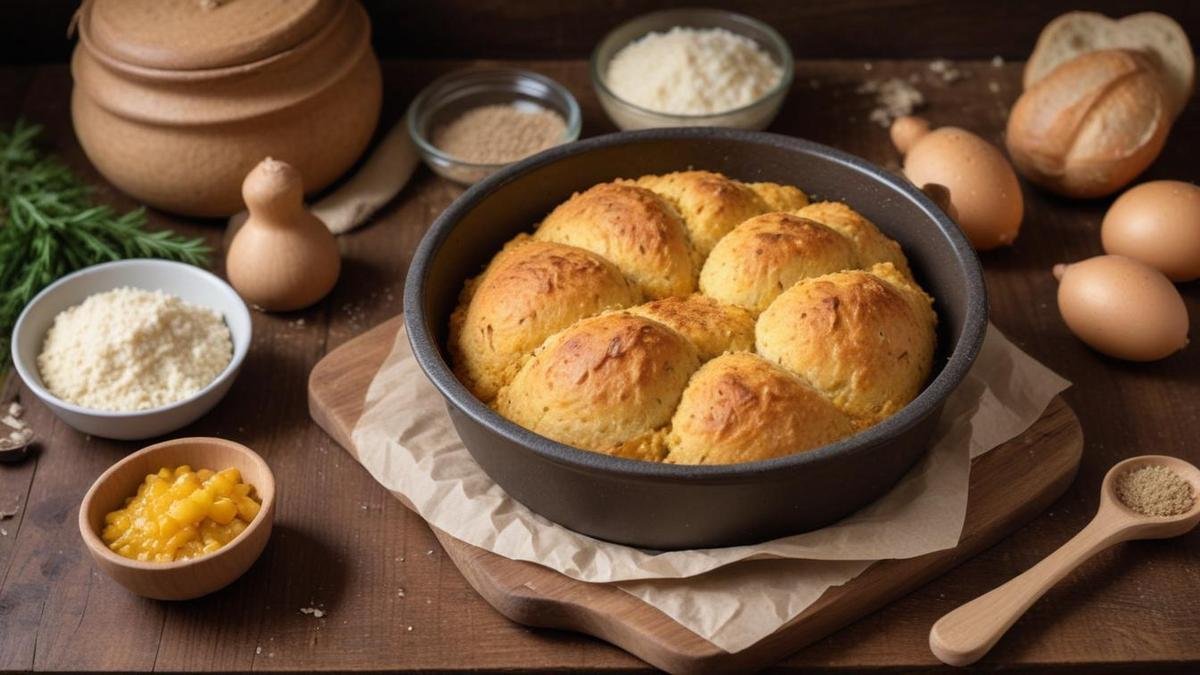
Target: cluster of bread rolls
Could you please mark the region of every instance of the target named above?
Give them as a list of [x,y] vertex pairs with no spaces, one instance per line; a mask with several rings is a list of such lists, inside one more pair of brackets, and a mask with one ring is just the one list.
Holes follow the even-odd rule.
[[812,449],[852,434],[897,412],[920,392],[932,368],[936,319],[931,299],[913,280],[900,246],[844,203],[811,203],[799,188],[768,183],[745,183],[703,170],[603,183],[575,195],[548,214],[533,233],[510,240],[479,276],[467,282],[451,321],[449,346],[456,373],[471,391],[505,417],[543,436],[583,449],[635,459],[690,464],[721,464],[765,459]]

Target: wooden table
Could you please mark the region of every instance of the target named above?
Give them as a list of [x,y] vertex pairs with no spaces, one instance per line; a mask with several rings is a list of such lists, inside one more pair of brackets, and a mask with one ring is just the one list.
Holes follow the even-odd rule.
[[[172,605],[135,598],[95,571],[74,526],[77,506],[86,488],[102,470],[137,446],[81,436],[61,423],[11,381],[2,391],[30,404],[29,418],[46,441],[38,457],[17,466],[0,466],[0,511],[17,510],[0,525],[0,669],[161,670],[431,669],[618,670],[643,668],[645,664],[604,643],[576,635],[526,629],[505,621],[478,597],[444,556],[421,520],[407,511],[309,421],[304,401],[308,370],[330,349],[401,311],[401,284],[413,248],[432,219],[462,191],[423,170],[371,226],[340,238],[346,266],[333,296],[311,310],[287,315],[255,314],[253,349],[232,392],[215,411],[178,435],[218,435],[244,442],[262,453],[276,471],[280,492],[276,532],[261,561],[231,588],[197,601]],[[945,612],[1026,568],[1081,528],[1094,511],[1103,472],[1124,456],[1153,452],[1200,460],[1200,346],[1154,364],[1124,364],[1091,352],[1067,332],[1056,310],[1050,265],[1099,253],[1098,225],[1107,201],[1072,203],[1027,190],[1025,227],[1014,247],[983,255],[995,323],[1023,348],[1077,384],[1065,396],[1082,420],[1088,442],[1075,486],[1041,518],[935,582],[793,656],[781,669],[925,669],[937,665],[925,644],[929,625]],[[1039,602],[982,664],[1026,669],[1111,671],[1118,666],[1188,670],[1200,662],[1200,535],[1171,541],[1128,544],[1100,555]],[[947,84],[922,62],[809,61],[798,63],[796,84],[772,130],[828,143],[893,168],[899,163],[883,129],[867,121],[872,101],[855,90],[866,80],[915,73],[930,103],[925,114],[936,123],[966,126],[999,143],[1007,111],[1019,92],[1019,64],[959,63],[967,77]],[[71,132],[68,107],[69,75],[62,66],[0,69],[0,120],[22,115],[47,125],[46,143],[97,184],[104,184],[83,156]],[[385,63],[385,122],[396,121],[413,95],[434,76],[468,62],[426,61]],[[1177,124],[1165,151],[1147,177],[1198,180],[1193,151],[1200,139],[1200,111],[1194,101]],[[613,130],[598,106],[583,61],[522,63],[566,83],[581,102],[587,136]],[[220,248],[222,223],[184,220],[154,213],[152,223],[203,236]],[[1193,318],[1191,334],[1199,336],[1200,282],[1181,286]],[[124,209],[135,204],[108,189],[102,198]],[[299,611],[308,606],[327,612],[320,620]]]

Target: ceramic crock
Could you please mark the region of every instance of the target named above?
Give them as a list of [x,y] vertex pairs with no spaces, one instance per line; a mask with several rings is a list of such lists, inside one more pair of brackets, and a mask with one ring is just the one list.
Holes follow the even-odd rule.
[[370,45],[370,22],[357,0],[86,0],[77,16],[78,43],[71,62],[74,84],[71,106],[76,133],[89,159],[113,185],[149,205],[188,216],[226,216],[243,209],[240,188],[245,175],[267,155],[287,162],[301,171],[306,192],[320,190],[344,173],[363,152],[378,122],[381,97],[379,64]]

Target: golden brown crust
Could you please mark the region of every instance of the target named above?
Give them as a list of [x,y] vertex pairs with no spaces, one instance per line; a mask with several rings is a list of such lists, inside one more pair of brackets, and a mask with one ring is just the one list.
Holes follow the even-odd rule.
[[695,346],[702,361],[707,361],[727,351],[748,351],[754,349],[754,317],[743,308],[723,303],[702,294],[694,294],[689,296],[664,298],[628,309],[631,314],[647,317],[662,323],[683,335]]
[[651,191],[627,184],[603,183],[577,194],[559,206],[547,216],[534,234],[535,239],[566,244],[589,250],[609,260],[638,285],[647,297],[655,298],[688,294],[695,290],[697,273],[696,258],[683,223],[672,207]]
[[722,355],[704,365],[691,379],[672,421],[672,431],[668,440],[670,450],[666,461],[681,464],[725,464],[768,459],[813,449],[849,435],[856,429],[850,419],[820,394],[793,375],[755,354],[742,352]]
[[847,205],[830,202],[810,204],[801,189],[769,183],[745,184],[710,172],[690,171],[597,185],[572,197],[549,214],[533,235],[520,235],[506,245],[482,274],[466,283],[450,323],[449,351],[458,377],[478,396],[510,420],[544,436],[583,449],[637,460],[711,464],[753,461],[808,450],[844,437],[899,410],[919,391],[931,368],[936,318],[929,297],[912,281],[900,247]]
[[661,175],[644,176],[636,180],[636,184],[655,192],[672,204],[683,218],[693,245],[702,257],[707,256],[719,240],[735,227],[749,218],[773,209],[749,186],[718,173],[703,171],[685,171]]
[[826,201],[811,204],[794,211],[795,215],[815,221],[833,229],[852,241],[858,250],[859,267],[868,268],[877,263],[890,262],[905,275],[911,275],[906,258],[898,243],[886,236],[869,220],[842,202]]
[[700,277],[700,288],[703,293],[727,303],[737,305],[756,313],[763,311],[779,294],[801,279],[857,267],[858,257],[851,241],[832,229],[814,221],[783,213],[769,213],[745,221],[719,242],[702,269]]
[[887,262],[866,271],[847,271],[801,281],[786,291],[759,318],[756,328],[758,354],[794,373],[829,398],[832,403],[863,424],[873,424],[897,412],[919,393],[932,367],[936,319],[928,297]]
[[584,319],[548,339],[522,367],[510,385],[501,390],[495,408],[508,419],[549,438],[584,449],[612,454],[625,454],[646,446],[645,439],[668,423],[691,374],[701,365],[695,349],[684,336],[657,322],[621,311]]
[[492,401],[501,386],[509,381],[526,358],[551,335],[569,326],[579,319],[610,309],[626,307],[639,301],[640,295],[614,265],[589,251],[561,244],[536,241],[523,236],[509,243],[478,278],[469,283],[451,320],[449,346],[457,375],[477,397],[486,402]]
[[1145,55],[1127,50],[1093,51],[1061,64],[1024,93],[1012,107],[1005,136],[1006,146],[1017,170],[1029,180],[1056,193],[1073,198],[1094,198],[1112,193],[1135,178],[1154,161],[1163,147],[1173,119],[1161,79]]
[[794,211],[809,204],[809,197],[798,187],[767,182],[745,184],[752,190],[766,203],[770,211]]

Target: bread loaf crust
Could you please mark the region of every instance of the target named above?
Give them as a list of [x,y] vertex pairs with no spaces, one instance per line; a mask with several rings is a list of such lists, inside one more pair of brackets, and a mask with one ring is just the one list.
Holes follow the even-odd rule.
[[700,272],[700,288],[703,293],[727,303],[742,307],[757,314],[763,310],[782,292],[800,279],[856,267],[859,260],[853,242],[831,228],[815,221],[785,213],[778,212],[760,215],[745,221],[720,240]]
[[508,244],[493,260],[483,274],[466,288],[459,306],[451,317],[449,345],[457,376],[482,401],[491,402],[502,385],[510,381],[527,356],[551,335],[582,319],[610,309],[624,308],[640,302],[641,295],[613,264],[589,251],[557,243],[536,241],[522,234]]
[[815,448],[851,434],[855,430],[852,421],[825,398],[794,375],[753,353],[742,352],[725,354],[705,364],[691,379],[672,421],[667,462],[682,464],[726,464],[773,458]]
[[657,447],[652,435],[670,421],[688,380],[701,364],[695,348],[686,338],[661,323],[619,311],[585,319],[548,339],[523,366],[510,385],[502,389],[497,399],[497,410],[504,416],[548,438],[593,451],[642,459],[649,453],[643,446]]
[[787,290],[759,317],[756,328],[758,354],[800,377],[860,424],[869,426],[895,413],[919,393],[932,367],[935,320],[931,299],[889,263],[880,263],[868,271],[851,270],[803,280]]
[[1014,105],[1007,128],[1006,145],[1016,167],[1027,179],[1051,191],[1068,197],[1089,198],[1111,194],[1145,170],[1160,153],[1169,131],[1170,115],[1161,76],[1142,53],[1126,50],[1102,50],[1082,55],[1059,66],[1026,91]]
[[[855,433],[902,408],[919,392],[931,370],[936,318],[928,298],[911,277],[901,248],[852,207],[836,202],[811,203],[800,188],[772,183],[744,183],[712,172],[692,171],[599,184],[555,207],[533,234],[516,236],[464,290],[451,320],[449,352],[459,378],[507,419],[551,439],[586,450],[637,460],[698,464],[755,461],[812,449]],[[694,246],[694,238],[707,232],[716,243],[708,257]],[[794,289],[811,285],[827,294],[817,297]],[[694,291],[696,270],[702,267],[700,294]]]
[[633,185],[604,182],[573,196],[550,213],[533,235],[535,239],[556,242],[586,249],[611,261],[650,298],[689,294],[695,290],[699,258],[691,244],[684,224],[676,210],[653,192]]
[[1023,87],[1029,89],[1060,65],[1083,54],[1104,49],[1128,49],[1145,53],[1163,76],[1172,118],[1177,117],[1191,97],[1194,88],[1195,64],[1190,42],[1184,29],[1169,16],[1156,12],[1142,12],[1115,19],[1091,11],[1072,11],[1059,16],[1043,28],[1033,51],[1026,63],[1023,74]]

